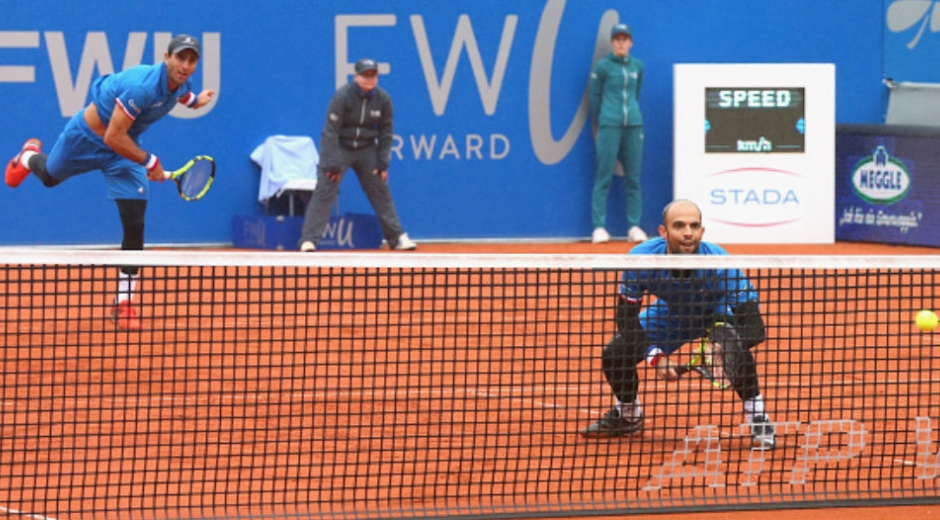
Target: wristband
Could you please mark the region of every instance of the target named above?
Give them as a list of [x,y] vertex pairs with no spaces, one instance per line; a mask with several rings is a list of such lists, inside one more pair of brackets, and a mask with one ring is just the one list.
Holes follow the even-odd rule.
[[157,156],[148,152],[147,159],[140,164],[145,167],[148,173],[149,172],[153,171],[159,163],[159,160]]
[[198,101],[198,97],[194,92],[189,92],[184,103],[188,108],[194,108]]
[[665,357],[665,353],[657,347],[655,347],[650,349],[647,353],[646,358],[647,362],[651,367],[655,367],[657,363],[661,360],[661,358]]

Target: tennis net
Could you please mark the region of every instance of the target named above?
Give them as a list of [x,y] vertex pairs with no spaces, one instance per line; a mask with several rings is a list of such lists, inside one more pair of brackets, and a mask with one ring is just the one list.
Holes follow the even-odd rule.
[[[937,501],[940,464],[940,357],[937,334],[916,329],[913,314],[932,307],[940,272],[940,257],[824,257],[557,255],[476,255],[324,254],[150,251],[145,252],[0,250],[0,513],[41,518],[399,518],[560,516],[873,503]],[[601,368],[604,348],[616,333],[614,311],[623,270],[675,273],[680,287],[683,273],[741,269],[758,293],[769,338],[753,350],[765,406],[777,434],[774,450],[755,446],[740,398],[733,389],[719,390],[692,373],[676,381],[657,378],[645,362],[638,365],[645,427],[634,435],[602,439],[582,437],[581,430],[604,417],[615,401]],[[142,268],[133,304],[140,313],[141,330],[119,330],[107,319],[121,265]],[[687,360],[694,345],[685,345],[671,357]]]

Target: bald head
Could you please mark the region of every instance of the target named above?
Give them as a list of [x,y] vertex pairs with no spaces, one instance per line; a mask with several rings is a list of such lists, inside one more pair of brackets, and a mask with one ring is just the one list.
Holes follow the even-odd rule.
[[693,210],[698,214],[699,221],[701,221],[701,210],[695,203],[688,199],[676,199],[665,206],[662,212],[662,224],[668,227],[668,221],[674,209],[678,211],[680,210],[684,211]]
[[668,254],[693,254],[697,253],[704,231],[702,224],[701,209],[693,202],[686,199],[678,199],[664,206],[662,218],[662,223],[659,228],[660,235],[667,241]]

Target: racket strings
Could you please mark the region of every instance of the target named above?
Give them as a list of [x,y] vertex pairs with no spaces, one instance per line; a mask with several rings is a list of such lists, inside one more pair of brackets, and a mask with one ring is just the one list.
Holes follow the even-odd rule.
[[207,191],[213,178],[213,163],[208,160],[199,160],[187,171],[179,178],[179,190],[181,195],[187,199],[198,199]]
[[724,351],[721,345],[710,341],[706,341],[703,346],[703,363],[716,381],[724,381],[725,377],[725,373],[723,361],[724,357]]

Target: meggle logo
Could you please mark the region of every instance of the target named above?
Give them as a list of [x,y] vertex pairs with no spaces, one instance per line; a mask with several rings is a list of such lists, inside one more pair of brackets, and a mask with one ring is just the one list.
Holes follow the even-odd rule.
[[908,193],[911,182],[911,176],[907,169],[901,161],[890,156],[884,146],[878,146],[870,157],[866,157],[856,164],[851,177],[854,190],[859,197],[869,203],[887,205],[893,204],[903,199]]

